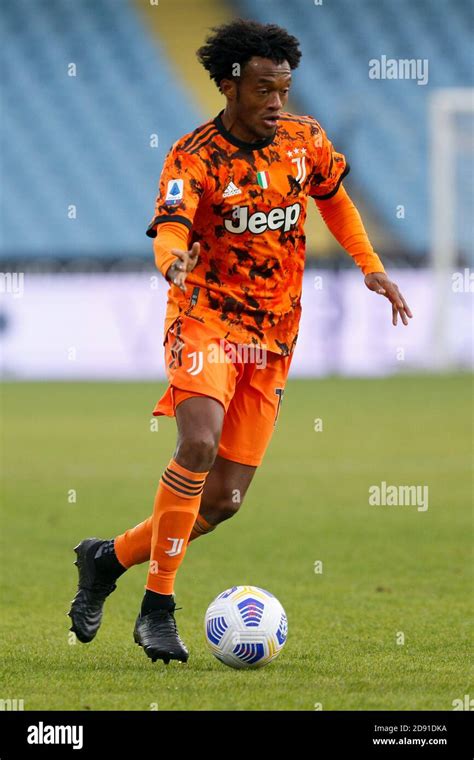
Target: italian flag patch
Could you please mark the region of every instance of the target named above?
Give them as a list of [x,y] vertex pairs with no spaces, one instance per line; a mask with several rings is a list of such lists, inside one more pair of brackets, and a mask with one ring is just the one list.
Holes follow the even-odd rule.
[[268,171],[257,172],[257,179],[258,185],[264,189],[267,189],[269,185],[270,180]]

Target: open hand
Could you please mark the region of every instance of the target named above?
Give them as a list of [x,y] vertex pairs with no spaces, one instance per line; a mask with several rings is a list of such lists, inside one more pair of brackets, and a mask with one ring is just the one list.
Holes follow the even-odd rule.
[[183,251],[176,249],[172,249],[170,252],[178,258],[167,270],[166,277],[170,282],[180,288],[184,294],[186,291],[185,282],[187,273],[193,270],[197,263],[200,251],[200,243],[194,242],[190,251]]
[[397,285],[389,279],[385,273],[378,272],[369,274],[365,276],[365,284],[369,289],[386,297],[391,302],[392,308],[392,324],[396,327],[398,319],[399,314],[404,325],[408,325],[408,319],[413,316],[409,307],[399,290]]

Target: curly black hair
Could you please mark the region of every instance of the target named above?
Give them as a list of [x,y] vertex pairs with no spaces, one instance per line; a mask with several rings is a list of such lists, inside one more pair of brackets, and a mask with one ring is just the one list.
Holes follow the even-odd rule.
[[277,63],[287,61],[291,69],[296,69],[301,58],[301,53],[298,40],[283,28],[273,24],[263,24],[250,20],[239,18],[228,23],[211,29],[212,33],[206,39],[206,43],[198,49],[197,56],[199,60],[219,88],[222,80],[234,78],[233,68],[236,63],[240,64],[240,72],[253,56],[257,56],[269,59]]

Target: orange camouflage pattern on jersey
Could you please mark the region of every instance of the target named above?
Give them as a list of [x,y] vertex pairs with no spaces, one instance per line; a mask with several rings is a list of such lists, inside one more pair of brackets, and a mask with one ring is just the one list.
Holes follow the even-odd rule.
[[308,196],[322,199],[333,196],[349,169],[345,157],[334,149],[321,126],[312,117],[283,114],[274,138],[251,144],[243,143],[225,130],[220,115],[176,142],[165,159],[153,219],[146,233],[154,238],[158,226],[168,221],[180,222],[189,229],[188,250],[195,241],[200,242],[200,256],[195,269],[187,275],[187,296],[174,286],[169,287],[166,326],[182,313],[215,326],[221,335],[237,342],[258,344],[284,355],[291,353],[296,341],[301,310],[300,304],[305,255],[304,226]]

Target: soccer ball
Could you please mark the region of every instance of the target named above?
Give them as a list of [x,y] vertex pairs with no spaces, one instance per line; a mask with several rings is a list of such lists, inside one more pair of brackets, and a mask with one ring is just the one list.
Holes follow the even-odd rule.
[[251,586],[234,586],[217,596],[207,609],[204,622],[206,641],[212,653],[223,663],[234,668],[257,668],[265,665],[278,656],[286,641],[288,628],[286,615],[282,606],[275,596],[262,588]]

